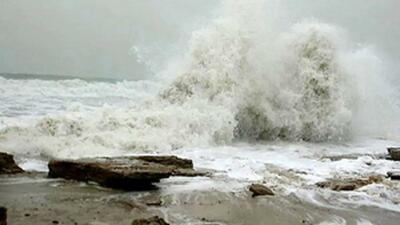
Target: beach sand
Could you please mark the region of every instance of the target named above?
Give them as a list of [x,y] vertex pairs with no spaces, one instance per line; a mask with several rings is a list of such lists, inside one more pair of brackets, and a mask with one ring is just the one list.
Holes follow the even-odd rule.
[[[29,224],[33,225],[56,224],[109,225],[129,225],[134,219],[151,217],[157,215],[163,218],[171,224],[218,224],[251,225],[341,224],[356,225],[380,224],[385,225],[398,224],[400,214],[398,213],[370,206],[343,208],[328,207],[306,202],[292,195],[287,196],[279,195],[252,198],[250,193],[245,190],[237,193],[233,192],[228,193],[217,190],[196,190],[181,192],[177,191],[173,194],[164,192],[162,182],[158,190],[135,192],[126,192],[103,188],[96,185],[58,179],[47,179],[47,173],[31,173],[9,176],[2,176],[0,180],[0,204],[8,208],[8,224]],[[343,223],[343,219],[348,223]]]

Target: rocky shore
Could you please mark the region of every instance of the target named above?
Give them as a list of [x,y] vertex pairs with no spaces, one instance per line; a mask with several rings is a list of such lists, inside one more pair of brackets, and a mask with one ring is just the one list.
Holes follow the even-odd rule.
[[[67,160],[55,159],[48,162],[49,174],[37,173],[26,173],[16,164],[12,155],[5,153],[0,153],[0,174],[4,175],[1,180],[11,181],[11,183],[5,182],[1,188],[3,192],[2,199],[6,203],[18,203],[11,206],[11,221],[16,224],[29,222],[29,224],[49,224],[50,219],[52,224],[85,224],[80,219],[88,220],[91,216],[113,214],[113,209],[120,208],[129,211],[135,211],[135,216],[131,215],[128,220],[132,221],[132,219],[141,215],[145,217],[151,216],[145,206],[155,206],[160,205],[159,201],[144,200],[139,203],[131,203],[125,200],[109,198],[105,197],[107,204],[101,204],[97,198],[103,196],[108,196],[112,193],[122,194],[111,189],[101,189],[96,185],[127,191],[153,191],[158,188],[153,184],[172,176],[182,176],[191,177],[208,175],[208,173],[196,171],[191,160],[172,156],[153,156],[149,155],[108,158],[104,157],[98,158],[90,158],[75,160]],[[137,225],[149,224],[156,225],[168,224],[160,217],[149,217],[149,219],[138,218],[131,223]],[[6,207],[0,207],[0,225],[7,225],[7,211]],[[64,216],[59,220],[60,212],[65,211],[76,215],[82,210],[86,214],[74,219]],[[21,193],[20,187],[29,194],[29,203],[18,194],[12,199],[7,199],[15,193]],[[72,180],[86,182],[85,185],[47,178],[62,178],[66,180]],[[22,180],[24,185],[14,184],[14,180]],[[55,189],[45,184],[57,183]],[[39,199],[42,194],[46,199]],[[117,219],[123,224],[124,219]],[[96,220],[96,216],[90,219]],[[98,200],[93,201],[93,197]],[[100,224],[94,222],[92,224]]]
[[[164,189],[187,183],[214,179],[213,175],[202,170],[195,169],[192,160],[173,156],[146,155],[140,156],[88,158],[76,160],[54,159],[48,162],[49,173],[25,172],[16,164],[12,155],[0,152],[0,203],[0,225],[13,224],[30,224],[34,225],[51,224],[110,225],[128,225],[205,224],[239,224],[262,225],[317,224],[333,214],[348,219],[350,225],[358,223],[354,215],[362,212],[370,221],[381,220],[382,224],[396,224],[399,214],[371,206],[365,206],[361,209],[345,210],[318,205],[302,200],[293,195],[284,195],[281,190],[266,183],[253,183],[241,191],[229,193],[215,189],[202,190],[194,188],[189,192],[177,192],[173,195]],[[314,189],[329,189],[337,193],[352,191],[371,185],[385,183],[399,179],[400,173],[395,171],[387,171],[388,177],[373,175],[363,178],[344,179],[334,178],[316,183]],[[397,160],[397,149],[389,148],[388,160]],[[384,218],[378,218],[382,213],[386,213]]]
[[25,172],[15,163],[14,159],[14,156],[6,153],[0,152],[0,175],[3,174],[15,174]]
[[74,160],[51,160],[48,165],[49,171],[49,177],[54,178],[61,178],[87,182],[90,181],[95,182],[102,186],[127,190],[146,190],[155,188],[153,184],[158,182],[162,179],[168,178],[172,176],[201,176],[206,174],[193,170],[193,164],[191,160],[179,158],[175,156],[133,156],[131,157],[105,158],[94,158]]

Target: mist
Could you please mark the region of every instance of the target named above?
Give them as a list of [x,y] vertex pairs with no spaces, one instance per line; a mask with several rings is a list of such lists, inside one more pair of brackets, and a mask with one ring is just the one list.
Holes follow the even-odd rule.
[[[138,79],[149,78],[154,71],[151,67],[166,60],[174,54],[183,53],[192,32],[207,23],[215,14],[221,0],[172,0],[168,1],[156,0],[119,1],[95,0],[84,1],[72,0],[47,1],[43,0],[30,1],[23,0],[1,0],[0,5],[0,73],[17,73],[67,75],[83,77],[102,77],[120,79]],[[282,0],[277,2],[285,9],[283,28],[304,18],[315,18],[321,21],[338,25],[347,31],[355,43],[372,47],[386,64],[388,76],[395,81],[400,69],[397,65],[400,57],[400,27],[394,25],[400,22],[397,10],[400,6],[400,2],[393,0],[382,1],[372,0],[330,1],[311,1]],[[138,57],[132,49],[133,45],[152,55],[152,64]]]

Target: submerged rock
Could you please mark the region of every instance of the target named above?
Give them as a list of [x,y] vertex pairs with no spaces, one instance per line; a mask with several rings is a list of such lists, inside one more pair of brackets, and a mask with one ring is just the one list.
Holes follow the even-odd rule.
[[15,163],[13,155],[8,154],[6,153],[0,152],[0,174],[12,174],[21,173],[25,171],[22,169]]
[[367,178],[369,179],[351,179],[337,180],[333,180],[321,182],[316,183],[317,186],[321,188],[328,188],[335,191],[352,191],[361,187],[375,183],[379,183],[383,181],[383,178],[379,176],[371,176]]
[[131,156],[129,157],[123,157],[109,158],[105,157],[99,158],[93,158],[74,160],[51,160],[48,165],[49,169],[49,177],[69,179],[81,181],[92,181],[104,186],[114,188],[130,190],[135,190],[150,189],[154,188],[153,183],[158,182],[162,179],[172,176],[197,176],[205,174],[194,170],[192,161],[187,159],[182,159],[175,156]]
[[249,190],[253,193],[252,196],[252,197],[268,195],[272,196],[274,195],[273,191],[269,188],[263,185],[259,184],[252,184],[251,186],[250,184]]
[[132,225],[169,225],[165,220],[157,216],[155,216],[150,218],[144,219],[133,220]]
[[400,180],[400,171],[392,172],[394,171],[390,172],[387,173],[388,177],[392,180]]
[[400,147],[392,147],[388,148],[388,150],[390,157],[389,159],[397,161],[400,161]]
[[0,207],[0,225],[7,225],[7,209],[4,207]]

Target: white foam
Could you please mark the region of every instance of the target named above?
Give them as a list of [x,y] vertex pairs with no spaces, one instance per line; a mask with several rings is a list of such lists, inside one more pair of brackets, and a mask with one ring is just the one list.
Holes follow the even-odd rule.
[[[276,29],[275,19],[269,17],[262,11],[272,4],[268,1],[254,0],[250,5],[248,1],[225,1],[221,16],[205,27],[193,33],[188,54],[179,65],[179,74],[169,82],[161,80],[154,82],[121,82],[117,83],[91,82],[76,80],[59,81],[13,80],[1,79],[0,87],[6,115],[33,112],[25,117],[13,118],[2,117],[1,122],[3,140],[0,144],[3,148],[21,153],[32,152],[53,156],[72,157],[106,154],[110,152],[168,149],[228,144],[237,139],[275,140],[340,141],[364,134],[386,137],[399,120],[395,118],[397,107],[388,95],[369,94],[391,89],[381,78],[379,58],[370,50],[355,50],[347,44],[345,32],[334,26],[315,21],[303,21],[288,29]],[[23,140],[22,146],[16,146],[15,139]],[[34,114],[49,114],[43,117]],[[380,107],[374,107],[378,101]],[[378,126],[375,121],[381,121]]]
[[[222,4],[221,15],[207,26],[194,32],[190,41],[188,53],[178,63],[174,60],[168,71],[159,74],[178,73],[164,80],[110,83],[73,80],[63,81],[15,80],[0,78],[1,107],[0,124],[0,148],[20,156],[49,158],[53,157],[72,158],[123,155],[138,153],[174,153],[194,159],[197,166],[216,170],[221,179],[200,181],[202,187],[219,186],[229,178],[235,188],[242,188],[250,182],[267,180],[277,190],[287,195],[298,189],[309,189],[315,182],[334,177],[363,177],[373,173],[383,175],[388,171],[400,169],[395,163],[365,156],[357,159],[346,159],[338,161],[320,160],[325,155],[359,153],[366,154],[385,153],[385,146],[400,143],[395,141],[376,141],[370,137],[395,137],[392,128],[399,124],[397,100],[381,73],[382,64],[372,49],[357,49],[352,46],[341,28],[313,20],[300,21],[291,27],[279,27],[279,19],[263,11],[273,12],[280,9],[271,8],[270,1],[255,0],[227,1]],[[366,202],[378,205],[388,204],[397,209],[394,203],[375,196],[374,192],[368,192]],[[285,140],[293,143],[278,142],[252,145],[248,141]],[[34,163],[27,163],[23,166],[30,169],[42,169]],[[335,144],[310,144],[302,141],[330,142]],[[318,193],[328,199],[333,194],[328,192]],[[363,138],[371,141],[350,142]],[[397,198],[395,192],[390,187],[389,192]],[[243,140],[245,144],[234,144]],[[184,189],[193,187],[189,183]]]

